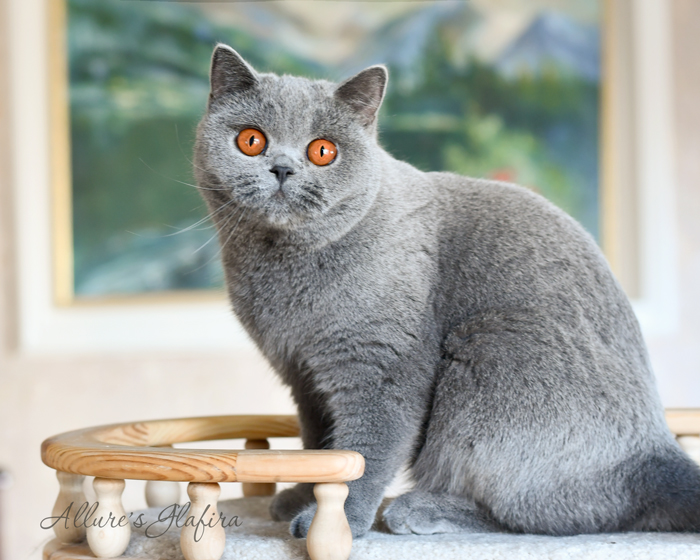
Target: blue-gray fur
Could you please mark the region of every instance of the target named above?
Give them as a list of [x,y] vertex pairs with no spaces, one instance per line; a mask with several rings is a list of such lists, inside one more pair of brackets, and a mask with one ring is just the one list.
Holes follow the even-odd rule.
[[[700,530],[700,469],[680,450],[666,426],[642,337],[631,307],[592,238],[575,221],[541,197],[517,186],[441,173],[424,173],[391,157],[377,144],[376,115],[386,86],[387,70],[377,65],[341,84],[257,73],[229,47],[218,46],[212,62],[212,95],[197,134],[194,171],[219,231],[228,290],[236,316],[291,391],[299,410],[304,447],[354,449],[366,458],[365,476],[351,483],[345,510],[355,537],[364,534],[372,524],[386,486],[407,461],[417,486],[383,512],[387,526],[397,533],[495,529],[560,535],[602,531],[641,530]],[[292,534],[305,537],[316,506],[308,484],[278,494],[271,508],[274,518],[291,520]],[[262,155],[246,157],[234,144],[239,131],[250,126],[265,132],[268,143]],[[317,168],[306,157],[307,144],[320,137],[338,145],[336,161]],[[282,186],[271,169],[275,164],[293,169]]]

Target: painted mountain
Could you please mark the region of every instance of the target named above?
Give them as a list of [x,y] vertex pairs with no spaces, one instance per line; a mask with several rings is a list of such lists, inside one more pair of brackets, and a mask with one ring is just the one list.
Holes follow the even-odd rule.
[[518,38],[509,45],[496,61],[495,67],[506,76],[512,77],[525,73],[539,75],[547,68],[554,68],[594,82],[600,80],[600,33],[598,28],[580,23],[560,13],[547,11],[537,17]]

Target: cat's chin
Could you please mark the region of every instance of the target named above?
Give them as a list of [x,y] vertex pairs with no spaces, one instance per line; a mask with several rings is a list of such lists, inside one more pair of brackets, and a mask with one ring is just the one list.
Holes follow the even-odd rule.
[[292,220],[289,216],[277,215],[268,215],[266,216],[268,224],[276,228],[281,229],[289,229]]
[[279,204],[271,204],[260,209],[260,215],[267,225],[280,230],[291,231],[303,228],[311,223],[312,217],[296,213],[285,205]]
[[261,211],[261,216],[266,223],[276,229],[285,230],[291,230],[300,226],[300,219],[287,209],[277,208],[266,208]]

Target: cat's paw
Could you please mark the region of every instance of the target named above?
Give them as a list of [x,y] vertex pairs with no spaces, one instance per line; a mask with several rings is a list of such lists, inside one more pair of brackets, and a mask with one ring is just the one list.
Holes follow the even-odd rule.
[[488,532],[496,530],[495,525],[477,510],[472,501],[463,498],[417,491],[413,491],[402,495],[395,499],[383,512],[383,522],[391,532],[397,534],[426,534],[464,532]]
[[434,518],[434,511],[427,510],[423,504],[415,503],[418,501],[414,499],[411,492],[398,497],[385,509],[382,516],[384,523],[391,532],[395,534],[431,534],[441,532],[445,532],[446,527],[439,527]]
[[290,533],[297,538],[306,538],[310,527],[317,510],[317,504],[313,503],[308,505],[292,519],[290,526]]
[[[346,503],[346,516],[353,538],[358,538],[366,534],[372,525],[375,516],[368,512],[353,512],[352,507],[348,508]],[[306,538],[307,534],[317,510],[317,503],[310,504],[294,517],[290,525],[290,533],[297,538]]]
[[312,489],[312,485],[302,484],[298,484],[297,486],[283,490],[274,496],[270,504],[269,510],[272,518],[276,521],[290,521],[308,505],[315,500]]

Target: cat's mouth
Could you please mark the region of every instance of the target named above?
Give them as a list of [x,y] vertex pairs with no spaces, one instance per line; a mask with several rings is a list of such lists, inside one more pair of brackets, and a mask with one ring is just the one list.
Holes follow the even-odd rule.
[[296,184],[291,181],[286,181],[283,186],[270,184],[265,181],[245,189],[235,189],[232,195],[240,200],[242,204],[259,215],[260,219],[276,227],[291,228],[302,226],[320,215],[324,213],[324,204],[319,195],[314,193],[313,189],[319,190],[315,185],[305,184]]

